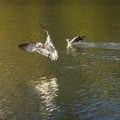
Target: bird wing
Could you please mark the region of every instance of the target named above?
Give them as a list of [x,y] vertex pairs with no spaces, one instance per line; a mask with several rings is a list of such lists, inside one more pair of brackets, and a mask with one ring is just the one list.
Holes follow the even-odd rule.
[[49,45],[53,47],[54,48],[55,48],[52,42],[51,36],[48,30],[41,24],[40,24],[42,29],[43,29],[47,36],[46,40],[45,45]]
[[53,48],[49,46],[44,45],[44,48],[39,47],[39,48],[36,49],[36,53],[37,52],[47,57],[50,57],[50,59],[55,61],[56,60],[58,59],[58,55],[57,50],[56,50]]
[[49,56],[49,51],[45,49],[40,47],[41,48],[37,48],[36,52],[37,52],[47,57]]
[[46,50],[49,52],[49,56],[51,59],[52,60],[57,60],[58,58],[58,53],[54,46],[52,42],[50,33],[49,32],[44,26],[40,24],[42,28],[45,32],[47,35],[46,41],[44,45]]
[[37,49],[41,43],[35,42],[33,43],[25,43],[18,45],[19,48],[23,50],[25,50],[29,52],[33,52],[37,50]]
[[47,57],[49,54],[49,52],[45,49],[43,44],[38,42],[34,43],[24,43],[17,46],[23,50],[25,50],[29,52],[37,52]]
[[76,43],[80,41],[83,41],[83,38],[86,36],[76,36],[78,37],[74,37],[70,42],[72,43]]
[[57,60],[58,59],[58,55],[57,51],[53,48],[47,48],[51,46],[46,46],[41,43],[37,42],[35,43],[25,43],[18,45],[19,48],[26,51],[31,52],[37,52],[47,57],[50,57],[51,60]]
[[52,59],[50,60],[54,60],[54,61],[58,59],[58,54],[57,50],[52,50],[54,51],[49,51],[49,57]]

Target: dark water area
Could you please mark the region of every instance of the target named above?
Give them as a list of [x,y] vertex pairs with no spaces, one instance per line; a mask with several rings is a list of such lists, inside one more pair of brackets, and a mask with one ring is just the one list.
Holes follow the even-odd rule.
[[[2,0],[0,3],[0,75],[0,120],[119,120],[120,118],[120,2],[116,0],[103,0],[99,1],[97,0],[93,1],[83,0],[70,1],[66,0],[65,1],[45,0],[36,1],[31,0],[27,1],[19,0]],[[58,61],[52,61],[48,58],[38,53],[29,53],[18,48],[18,45],[22,43],[33,42],[45,42],[46,37],[39,24],[40,23],[44,24],[48,29],[52,35],[52,39],[55,46],[58,51],[59,57]],[[74,37],[79,35],[86,35],[84,42],[69,49],[66,48],[67,44],[65,39]]]

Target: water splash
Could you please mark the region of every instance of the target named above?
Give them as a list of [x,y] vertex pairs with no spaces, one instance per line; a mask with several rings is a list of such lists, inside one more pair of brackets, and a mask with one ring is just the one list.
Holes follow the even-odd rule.
[[83,47],[94,48],[98,48],[111,49],[116,49],[120,50],[120,43],[91,43],[87,42],[83,42],[77,45],[79,47]]

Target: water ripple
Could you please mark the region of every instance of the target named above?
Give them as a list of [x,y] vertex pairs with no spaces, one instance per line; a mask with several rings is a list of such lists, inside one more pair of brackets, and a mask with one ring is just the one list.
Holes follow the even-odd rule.
[[105,55],[92,53],[92,54],[89,55],[89,57],[99,59],[99,58],[105,60],[116,61],[120,61],[120,60],[119,56],[111,55]]

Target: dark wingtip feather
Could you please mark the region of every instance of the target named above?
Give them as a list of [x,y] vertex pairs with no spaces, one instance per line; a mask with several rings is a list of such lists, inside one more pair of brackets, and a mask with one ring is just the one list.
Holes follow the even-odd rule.
[[39,23],[39,24],[43,30],[44,29],[46,28],[42,25],[44,24]]
[[19,44],[18,47],[23,50],[27,51],[26,48],[28,44],[29,43],[22,43],[24,44]]
[[73,37],[72,43],[76,43],[80,41],[83,41],[85,36],[79,36],[74,38]]
[[85,40],[83,39],[87,36],[80,36],[78,38],[81,40]]

